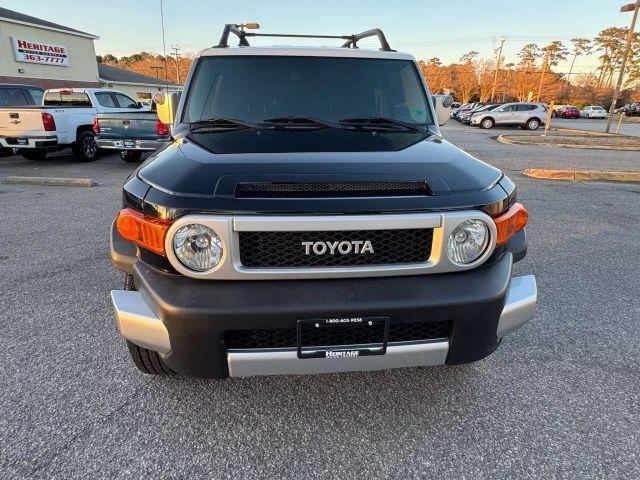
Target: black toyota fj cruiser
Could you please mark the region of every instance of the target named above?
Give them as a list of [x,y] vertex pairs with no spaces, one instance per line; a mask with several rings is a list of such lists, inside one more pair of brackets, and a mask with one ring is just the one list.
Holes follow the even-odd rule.
[[[247,30],[248,25],[227,25],[218,46],[204,50],[194,62],[178,104],[175,93],[157,96],[159,120],[172,126],[172,141],[149,158],[125,181],[122,207],[111,229],[111,259],[116,268],[126,273],[125,288],[111,293],[117,321],[136,366],[145,373],[214,377],[331,372],[464,363],[478,360],[494,352],[502,337],[532,318],[537,297],[534,276],[512,277],[512,264],[525,256],[527,211],[516,200],[516,189],[509,177],[443,140],[439,128],[449,116],[450,96],[431,96],[413,56],[392,51],[381,30],[331,37],[345,41],[341,48],[250,47],[247,38],[262,35]],[[358,49],[357,42],[373,35],[380,40],[381,50]],[[240,38],[238,48],[227,47],[230,33]]]

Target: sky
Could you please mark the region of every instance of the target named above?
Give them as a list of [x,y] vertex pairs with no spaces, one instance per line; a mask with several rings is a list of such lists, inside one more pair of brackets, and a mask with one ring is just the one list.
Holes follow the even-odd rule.
[[[604,28],[611,26],[628,26],[632,15],[619,12],[620,6],[632,0],[539,0],[532,2],[509,0],[464,1],[460,0],[434,1],[428,0],[241,0],[163,0],[166,49],[177,45],[182,53],[192,53],[217,43],[224,23],[259,22],[264,33],[352,34],[378,26],[383,29],[392,48],[413,54],[418,59],[437,57],[446,64],[456,61],[467,51],[476,50],[484,57],[491,57],[502,36],[506,37],[504,52],[507,61],[517,61],[516,53],[527,43],[536,43],[543,46],[553,40],[562,40],[567,46],[573,37],[592,37]],[[0,6],[100,36],[95,44],[97,54],[111,53],[118,57],[142,51],[163,53],[160,0],[105,0],[101,1],[51,0],[0,0]],[[269,38],[252,40],[252,44],[261,45],[327,44],[332,41],[313,42]],[[573,72],[580,73],[595,70],[597,57],[578,58]],[[561,62],[556,71],[568,71],[569,65]],[[372,42],[363,42],[361,46],[375,46]]]

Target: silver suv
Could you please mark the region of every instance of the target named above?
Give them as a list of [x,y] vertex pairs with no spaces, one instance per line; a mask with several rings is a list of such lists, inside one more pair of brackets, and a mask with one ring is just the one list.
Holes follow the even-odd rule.
[[494,125],[506,125],[519,126],[531,130],[536,130],[539,126],[544,124],[547,113],[547,108],[545,105],[536,103],[508,103],[491,111],[485,111],[476,113],[471,116],[470,124],[480,126],[480,128],[489,129],[494,127]]

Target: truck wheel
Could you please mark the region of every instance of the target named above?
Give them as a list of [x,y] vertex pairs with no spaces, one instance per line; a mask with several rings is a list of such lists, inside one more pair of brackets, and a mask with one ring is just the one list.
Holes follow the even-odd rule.
[[131,163],[140,162],[142,154],[142,152],[141,151],[129,150],[122,150],[118,152],[120,156],[125,162]]
[[487,119],[483,119],[480,123],[480,128],[485,129],[489,129],[493,128],[494,124],[495,124],[494,120],[490,118],[485,118]]
[[72,148],[75,158],[84,162],[88,162],[96,160],[98,155],[98,148],[95,139],[94,133],[89,131],[83,131],[78,135],[77,139]]
[[44,160],[47,155],[47,151],[42,149],[19,149],[18,152],[21,156],[29,160]]
[[540,121],[537,119],[529,119],[525,125],[526,129],[531,130],[537,130],[540,125]]
[[134,364],[142,373],[153,375],[174,375],[175,373],[163,362],[161,357],[157,352],[141,347],[127,340],[126,342],[129,352]]
[[[171,375],[175,373],[163,362],[161,357],[157,352],[139,346],[126,339],[127,346],[131,357],[136,367],[143,373],[153,375]],[[135,291],[136,289],[134,277],[130,274],[125,275],[124,289],[127,291]]]

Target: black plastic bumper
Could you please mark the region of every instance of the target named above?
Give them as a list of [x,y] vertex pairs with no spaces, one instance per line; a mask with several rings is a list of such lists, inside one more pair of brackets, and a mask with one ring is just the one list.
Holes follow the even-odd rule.
[[364,316],[389,316],[391,322],[432,321],[453,321],[453,327],[446,364],[457,364],[478,360],[492,353],[497,346],[496,330],[511,278],[512,254],[507,252],[499,261],[463,273],[382,278],[275,281],[203,281],[163,273],[138,261],[133,268],[136,285],[149,307],[164,323],[171,341],[171,352],[163,359],[175,371],[185,375],[201,377],[224,377],[228,375],[224,334],[226,330],[278,328],[294,328],[300,319]]

